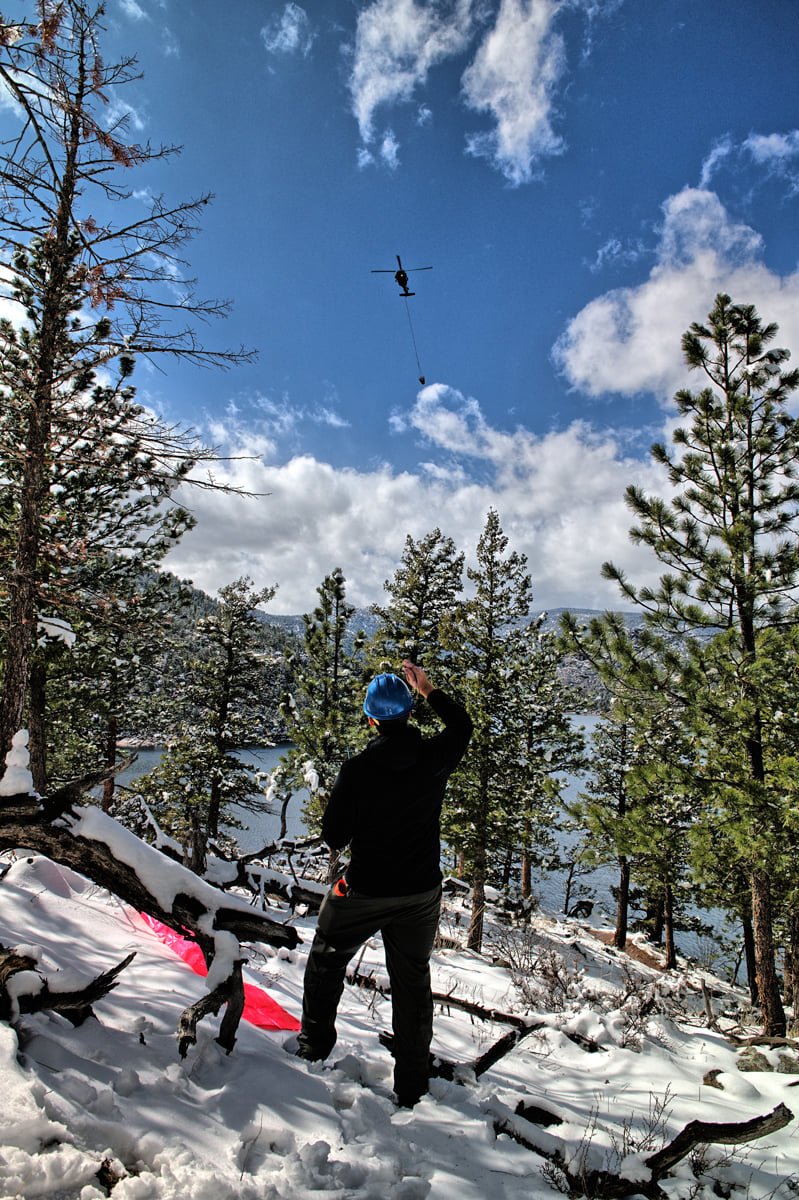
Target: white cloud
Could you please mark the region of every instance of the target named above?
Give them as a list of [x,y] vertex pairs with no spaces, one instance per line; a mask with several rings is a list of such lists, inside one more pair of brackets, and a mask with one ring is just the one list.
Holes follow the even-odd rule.
[[120,7],[125,14],[134,21],[149,20],[149,15],[136,0],[120,0]]
[[728,134],[715,142],[709,154],[704,161],[701,168],[699,186],[702,189],[708,188],[720,164],[728,160],[735,150],[734,143]]
[[643,244],[639,241],[628,241],[624,243],[616,237],[612,237],[599,248],[593,261],[588,263],[588,269],[593,273],[600,272],[608,266],[616,264],[628,265],[634,263],[646,252]]
[[426,79],[431,68],[448,57],[460,53],[468,46],[473,26],[473,0],[449,0],[445,3],[420,3],[416,0],[376,0],[359,13],[350,83],[353,111],[357,119],[362,140],[367,145],[375,139],[374,118],[378,107],[412,100],[415,91]]
[[384,133],[381,141],[380,150],[380,156],[383,161],[389,168],[393,170],[397,168],[399,164],[399,143],[391,129],[387,129]]
[[441,384],[422,389],[404,424],[422,435],[432,459],[414,471],[399,472],[384,464],[370,470],[338,469],[306,454],[279,465],[268,465],[259,455],[271,446],[243,435],[224,452],[255,455],[254,461],[235,460],[215,472],[217,478],[262,495],[259,499],[227,497],[211,492],[190,492],[185,499],[198,518],[198,526],[169,557],[166,567],[210,592],[246,572],[260,585],[277,582],[280,588],[271,609],[283,612],[308,612],[316,601],[315,587],[338,564],[348,580],[348,598],[360,606],[383,598],[383,583],[397,567],[407,533],[418,538],[437,525],[457,542],[471,561],[489,507],[496,506],[512,547],[528,555],[537,606],[582,605],[599,608],[620,606],[617,590],[600,577],[601,562],[610,557],[638,582],[653,582],[657,572],[647,553],[629,543],[630,517],[623,502],[624,489],[631,481],[662,495],[666,484],[657,468],[625,455],[623,437],[595,431],[582,422],[540,438],[521,428],[509,433],[490,427],[477,401]]
[[338,410],[335,389],[331,389],[324,401],[309,406],[294,404],[287,393],[277,396],[257,392],[243,394],[229,400],[224,419],[217,418],[208,424],[212,445],[228,445],[238,440],[253,444],[255,438],[264,439],[252,453],[274,460],[281,448],[296,446],[303,426],[315,425],[338,429],[348,428],[350,423]]
[[765,169],[765,174],[788,180],[791,194],[799,193],[799,130],[792,130],[786,133],[751,134],[739,144],[727,134],[716,142],[702,165],[699,187],[708,187],[713,177],[723,164],[738,170],[749,165]]
[[661,228],[660,261],[667,265],[689,264],[702,254],[710,252],[721,261],[738,263],[753,259],[762,249],[762,238],[754,229],[732,219],[717,195],[711,191],[686,187],[680,192],[668,198],[662,207],[664,218]]
[[[540,159],[563,152],[564,143],[553,127],[554,96],[566,68],[565,42],[555,27],[561,13],[578,7],[587,19],[589,44],[593,22],[616,9],[623,0],[606,0],[602,5],[587,0],[472,0],[373,0],[358,16],[349,87],[363,145],[357,158],[361,167],[375,163],[375,155],[368,149],[379,136],[374,126],[379,108],[410,102],[426,82],[431,70],[447,59],[466,52],[493,12],[494,26],[485,33],[462,77],[462,99],[469,109],[489,116],[494,128],[468,135],[466,152],[488,159],[514,186],[532,180]],[[433,115],[427,103],[418,103],[417,124],[427,124]]]
[[112,96],[104,112],[105,128],[112,131],[121,127],[130,127],[139,132],[145,129],[146,125],[145,121],[137,109],[117,96]]
[[260,31],[267,52],[274,54],[300,54],[307,57],[313,44],[314,36],[310,29],[310,22],[306,11],[296,3],[288,2],[281,13],[275,17]]
[[749,151],[756,162],[768,165],[776,163],[783,163],[796,160],[799,156],[799,130],[794,130],[786,134],[750,135],[744,143],[744,147]]
[[173,57],[177,58],[180,57],[180,45],[176,36],[170,28],[166,27],[162,30],[162,52],[164,56],[168,58]]
[[490,132],[472,135],[468,140],[469,153],[488,158],[515,186],[532,178],[535,164],[542,157],[563,151],[563,141],[554,131],[551,120],[554,90],[565,68],[565,56],[562,38],[552,28],[560,6],[557,0],[501,0],[494,28],[488,33],[463,77],[463,94],[470,109],[491,114],[497,127]]
[[799,194],[799,130],[793,130],[786,134],[750,135],[743,144],[743,149],[750,154],[755,164],[765,167],[769,173],[789,180],[791,194]]
[[648,278],[640,285],[612,290],[590,302],[573,318],[554,350],[555,360],[572,385],[592,396],[610,393],[654,392],[667,402],[680,386],[697,386],[696,377],[685,369],[679,348],[682,334],[694,320],[704,320],[718,291],[727,292],[737,303],[754,303],[765,320],[779,323],[778,342],[799,353],[799,272],[781,279],[761,262],[762,240],[753,229],[734,220],[713,192],[688,188],[665,201],[657,260]]

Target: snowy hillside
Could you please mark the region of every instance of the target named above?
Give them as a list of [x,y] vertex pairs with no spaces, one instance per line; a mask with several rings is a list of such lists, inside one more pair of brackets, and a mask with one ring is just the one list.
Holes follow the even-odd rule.
[[[44,969],[95,975],[136,951],[116,990],[95,1005],[95,1015],[78,1028],[52,1013],[23,1016],[16,1029],[0,1023],[0,1196],[63,1200],[175,1200],[301,1200],[312,1196],[375,1200],[532,1200],[564,1194],[566,1169],[574,1179],[599,1169],[648,1185],[644,1160],[691,1121],[740,1122],[769,1113],[782,1103],[799,1110],[799,1063],[787,1047],[739,1049],[708,1026],[699,974],[661,975],[646,951],[631,959],[614,953],[586,925],[538,916],[527,934],[493,921],[490,938],[505,967],[456,947],[465,919],[461,899],[449,898],[442,930],[446,944],[434,958],[434,989],[452,1000],[437,1007],[434,1052],[457,1067],[453,1079],[434,1078],[430,1094],[412,1110],[397,1110],[391,1094],[391,1060],[377,1036],[390,1026],[389,1001],[372,987],[348,986],[340,1009],[339,1043],[327,1064],[305,1064],[286,1052],[287,1035],[242,1024],[234,1051],[228,1058],[214,1040],[215,1018],[201,1022],[198,1043],[181,1062],[174,1034],[180,1010],[203,993],[203,980],[159,941],[136,913],[80,877],[41,858],[18,858],[0,882],[0,942],[42,947]],[[793,1118],[780,1131],[736,1149],[726,1144],[693,1151],[661,1183],[661,1196],[789,1200],[799,1187],[799,1139]],[[296,920],[304,944],[293,952],[251,947],[248,975],[291,1013],[299,1014],[305,955],[313,932],[313,918]],[[741,1020],[742,995],[707,977],[714,1014],[728,1028]],[[384,984],[381,946],[370,944],[357,970]],[[485,1021],[467,1010],[476,1006],[510,1018]],[[739,1071],[744,1052],[753,1066],[767,1069]],[[503,1038],[506,1054],[490,1054]]]

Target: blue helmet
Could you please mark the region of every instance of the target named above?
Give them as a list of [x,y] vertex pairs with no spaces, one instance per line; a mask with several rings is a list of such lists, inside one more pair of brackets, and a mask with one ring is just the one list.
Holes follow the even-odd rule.
[[392,673],[384,673],[376,676],[369,684],[363,706],[366,715],[376,721],[389,721],[405,717],[411,712],[414,702],[412,692],[400,677]]

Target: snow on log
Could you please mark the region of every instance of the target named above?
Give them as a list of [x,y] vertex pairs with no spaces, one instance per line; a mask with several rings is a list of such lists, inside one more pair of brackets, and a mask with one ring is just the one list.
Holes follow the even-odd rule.
[[0,1020],[13,1024],[21,1014],[42,1011],[57,1011],[77,1027],[93,1014],[92,1005],[117,986],[117,976],[128,966],[135,956],[134,951],[114,967],[84,982],[71,981],[70,987],[58,987],[59,979],[52,980],[45,976],[35,957],[21,952],[19,948],[9,949],[0,945]]
[[589,1196],[597,1200],[624,1200],[628,1197],[644,1196],[653,1200],[665,1200],[667,1194],[660,1186],[660,1181],[697,1146],[709,1144],[739,1145],[767,1136],[783,1128],[793,1119],[793,1113],[781,1102],[771,1112],[743,1122],[710,1122],[697,1120],[690,1122],[665,1146],[639,1163],[625,1175],[594,1169],[572,1173],[569,1168],[570,1160],[563,1142],[554,1135],[537,1128],[535,1122],[525,1118],[521,1105],[515,1114],[495,1096],[483,1104],[484,1111],[492,1118],[495,1132],[505,1134],[518,1143],[557,1165],[571,1196]]
[[[292,949],[300,940],[295,928],[273,919],[244,900],[226,894],[145,842],[99,808],[75,804],[73,787],[43,800],[25,793],[5,797],[0,806],[0,850],[32,850],[72,869],[130,904],[199,943],[209,967],[208,989],[215,1002],[189,1017],[197,1005],[187,1010],[185,1028],[191,1030],[206,1012],[217,1012],[224,1001],[228,1006],[219,1040],[228,1050],[232,1047],[243,1004],[240,939]],[[187,1045],[183,1031],[180,1044]]]
[[226,1004],[226,1011],[221,1023],[217,1041],[229,1055],[235,1042],[235,1034],[241,1019],[245,1001],[242,974],[243,959],[239,959],[234,964],[230,975],[212,990],[202,997],[182,1013],[178,1026],[178,1042],[180,1057],[185,1058],[189,1047],[196,1043],[196,1026],[201,1018],[210,1013],[217,1013],[222,1004]]

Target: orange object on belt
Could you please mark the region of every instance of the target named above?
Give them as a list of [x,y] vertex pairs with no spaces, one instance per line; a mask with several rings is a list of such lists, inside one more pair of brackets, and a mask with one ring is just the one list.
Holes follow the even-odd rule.
[[340,877],[335,884],[333,888],[333,893],[335,896],[343,898],[348,894],[348,885],[346,880],[344,877]]

